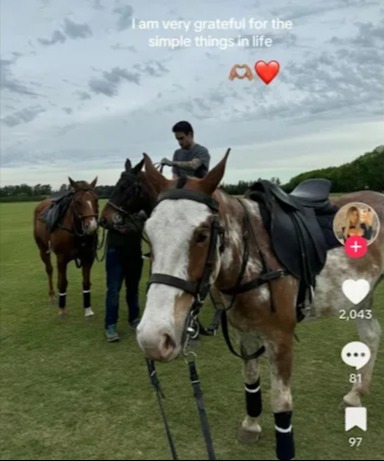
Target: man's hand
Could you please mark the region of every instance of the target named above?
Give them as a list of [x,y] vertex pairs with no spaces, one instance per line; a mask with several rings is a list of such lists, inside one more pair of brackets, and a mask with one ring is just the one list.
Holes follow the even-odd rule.
[[173,162],[170,160],[166,158],[163,158],[160,163],[163,165],[168,166],[173,166]]

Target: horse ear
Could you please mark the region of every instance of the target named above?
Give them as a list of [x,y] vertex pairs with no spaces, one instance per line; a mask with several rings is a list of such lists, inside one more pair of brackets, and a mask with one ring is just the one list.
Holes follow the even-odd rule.
[[125,170],[126,172],[130,172],[132,168],[132,166],[131,162],[127,157],[125,164]]
[[231,149],[228,148],[224,157],[211,171],[209,171],[207,175],[199,181],[199,185],[205,193],[209,194],[209,195],[213,193],[216,189],[221,181],[224,175],[226,166],[227,159],[229,155]]
[[68,177],[69,182],[72,187],[75,188],[76,188],[76,182],[70,177]]
[[143,159],[132,169],[132,173],[136,174],[135,175],[140,171],[141,171],[144,165],[145,159]]
[[154,188],[157,193],[159,193],[171,187],[172,181],[166,179],[154,166],[149,156],[145,153],[143,154],[144,158],[145,169],[149,182]]
[[92,182],[90,185],[92,188],[95,188],[96,185],[98,180],[98,177],[96,177]]

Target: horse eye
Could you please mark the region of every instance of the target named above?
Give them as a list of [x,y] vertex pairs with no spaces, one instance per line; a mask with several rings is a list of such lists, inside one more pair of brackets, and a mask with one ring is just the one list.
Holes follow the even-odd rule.
[[207,231],[203,231],[199,233],[196,238],[196,243],[203,243],[207,240],[209,235]]

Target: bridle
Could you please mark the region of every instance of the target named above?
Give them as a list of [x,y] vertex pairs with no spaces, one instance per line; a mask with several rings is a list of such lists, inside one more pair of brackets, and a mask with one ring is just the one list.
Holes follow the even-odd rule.
[[162,284],[174,287],[180,289],[193,296],[193,301],[186,323],[183,336],[184,350],[185,355],[189,339],[195,335],[198,327],[198,323],[197,319],[204,302],[210,291],[211,286],[210,279],[215,263],[218,241],[219,243],[219,254],[224,253],[224,228],[221,226],[218,215],[219,207],[218,202],[210,196],[201,192],[182,189],[174,189],[161,193],[156,204],[166,200],[173,200],[186,199],[201,203],[207,206],[212,211],[213,215],[210,231],[210,238],[208,251],[202,276],[198,281],[192,282],[173,276],[166,274],[155,273],[150,276],[147,286],[147,292],[151,284]]
[[[133,226],[136,228],[138,233],[142,234],[142,230],[138,225],[134,218],[132,213],[126,210],[122,206],[116,205],[110,198],[107,202],[107,204],[121,215],[125,217],[129,222]],[[129,176],[129,178],[133,179],[133,182],[125,193],[126,195],[131,188],[135,188],[135,192],[141,188],[137,175],[132,174],[126,172],[125,175]],[[114,228],[118,227],[122,229],[127,226],[121,225],[117,226],[114,222]],[[143,235],[142,238],[145,242],[149,243]]]
[[[93,192],[93,188],[86,188],[77,189],[77,190],[71,193],[73,194],[72,201],[70,206],[74,219],[74,226],[73,230],[67,228],[63,226],[59,226],[60,228],[69,232],[75,236],[81,238],[87,235],[84,229],[84,221],[89,218],[95,218],[97,222],[98,215],[97,210],[97,202],[96,205],[96,213],[87,214],[83,215],[79,210],[76,203],[76,194],[83,192]],[[81,228],[80,233],[76,228],[76,222],[80,223]]]

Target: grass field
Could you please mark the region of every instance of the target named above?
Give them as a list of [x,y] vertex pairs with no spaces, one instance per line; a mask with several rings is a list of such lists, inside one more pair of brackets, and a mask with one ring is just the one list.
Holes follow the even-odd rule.
[[[153,460],[170,459],[154,395],[147,378],[143,357],[135,342],[134,333],[128,329],[126,308],[122,302],[119,329],[122,336],[121,343],[106,344],[103,334],[104,296],[105,286],[104,265],[98,262],[93,269],[93,305],[96,315],[93,321],[84,321],[82,309],[81,272],[72,263],[69,270],[68,303],[68,317],[66,321],[58,321],[55,307],[49,306],[46,275],[32,237],[32,217],[33,203],[0,204],[1,221],[0,240],[1,312],[0,375],[0,459],[90,459]],[[383,345],[380,351],[371,393],[365,400],[369,416],[369,429],[367,433],[353,431],[347,435],[344,431],[343,413],[339,408],[342,397],[348,390],[348,369],[339,358],[341,349],[345,344],[358,338],[353,324],[336,319],[299,327],[300,342],[295,347],[294,394],[295,411],[294,416],[297,459],[330,460],[384,460],[384,376]],[[274,459],[274,426],[269,404],[269,380],[267,365],[263,362],[263,383],[264,401],[263,436],[257,446],[241,446],[234,437],[244,414],[243,386],[240,361],[230,355],[220,334],[217,338],[204,338],[198,350],[198,365],[218,459],[239,460]],[[181,459],[206,459],[196,411],[184,361],[158,366],[166,398],[165,404]],[[375,308],[384,326],[384,284],[376,295]],[[352,436],[364,436],[361,448],[349,448],[348,438]],[[145,301],[145,286],[148,268],[145,264],[141,290],[141,306]],[[205,309],[206,321],[210,316],[210,309]]]

